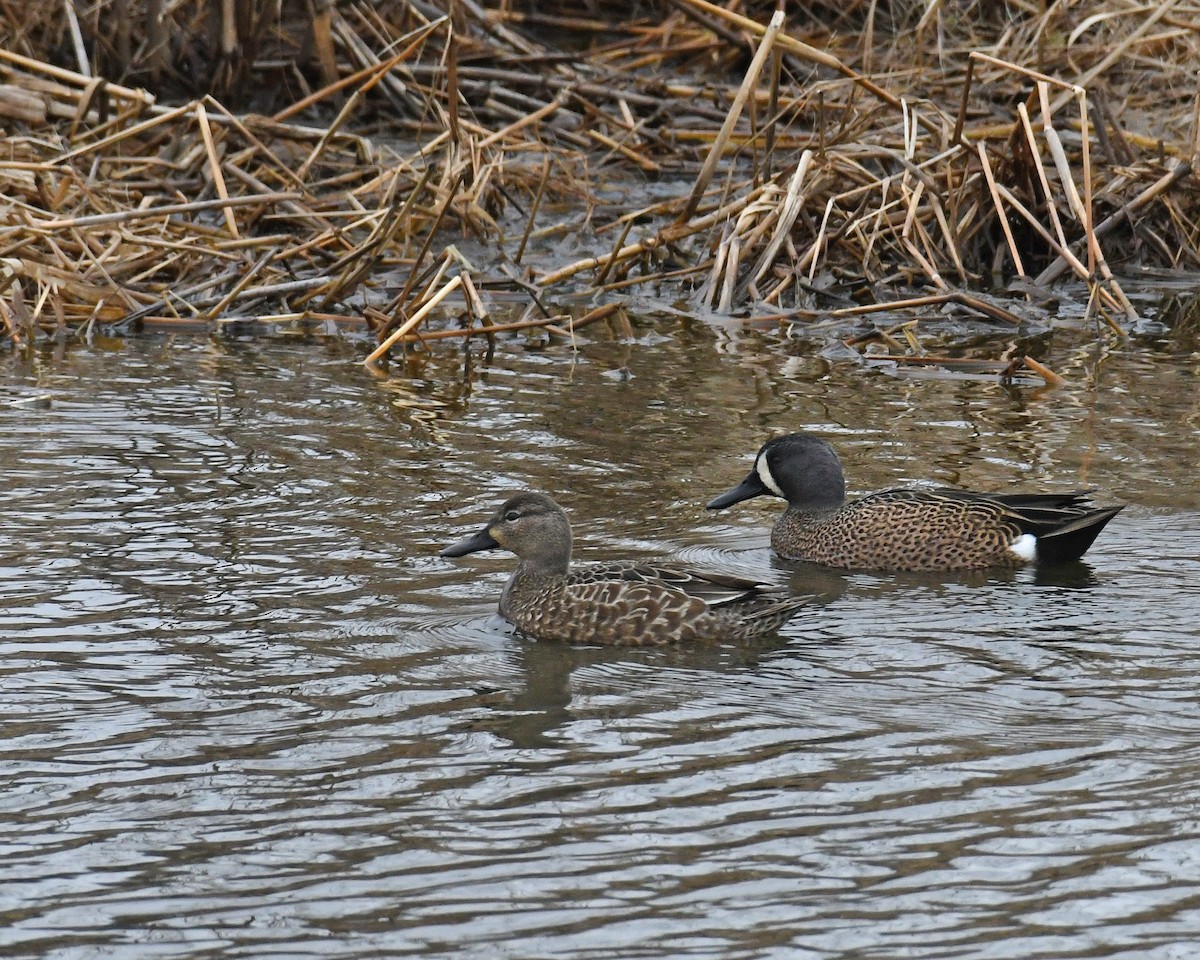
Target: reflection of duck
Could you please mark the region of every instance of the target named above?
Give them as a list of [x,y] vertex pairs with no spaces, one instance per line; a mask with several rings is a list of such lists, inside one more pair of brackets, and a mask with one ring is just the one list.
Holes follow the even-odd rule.
[[[758,686],[761,667],[797,641],[776,633],[737,643],[674,644],[636,647],[567,645],[560,643],[516,643],[506,648],[506,660],[522,679],[488,686],[481,701],[491,711],[472,722],[472,729],[485,730],[519,748],[563,747],[570,742],[569,726],[577,721],[620,714],[681,708],[686,712],[715,696],[726,702],[730,689],[743,692]],[[810,644],[815,649],[827,649],[828,642]]]
[[772,530],[772,546],[781,557],[852,569],[946,570],[1020,566],[1028,562],[1060,563],[1078,560],[1122,506],[1098,508],[1089,505],[1086,491],[1057,494],[986,494],[950,489],[925,490],[891,489],[846,504],[844,476],[837,454],[828,443],[807,433],[795,433],[769,440],[758,452],[750,474],[737,486],[709,502],[708,509],[719,509],[765,493],[785,498],[789,505]]
[[807,603],[808,597],[790,598],[777,589],[748,579],[631,562],[588,564],[570,572],[571,532],[566,515],[554,501],[543,494],[527,492],[512,497],[500,507],[482,530],[442,550],[441,556],[456,557],[481,550],[505,548],[521,560],[501,595],[500,613],[533,638],[578,643],[640,645],[693,640],[743,640],[773,632]]

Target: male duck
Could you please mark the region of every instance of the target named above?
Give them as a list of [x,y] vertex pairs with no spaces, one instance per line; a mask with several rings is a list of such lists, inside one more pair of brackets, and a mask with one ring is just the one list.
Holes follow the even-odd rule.
[[720,509],[759,495],[771,494],[785,499],[789,505],[772,530],[771,543],[777,554],[787,559],[811,561],[839,568],[933,571],[1013,567],[1032,562],[1060,563],[1079,559],[1122,506],[1098,508],[1089,505],[1086,491],[1057,494],[988,494],[950,489],[891,489],[846,503],[844,478],[839,458],[830,444],[810,434],[798,432],[769,440],[758,452],[753,469],[740,484],[706,504],[709,509]]
[[503,503],[482,530],[440,551],[442,557],[457,557],[483,550],[502,548],[517,554],[520,562],[502,592],[499,612],[522,632],[536,639],[607,645],[647,645],[696,640],[743,640],[769,634],[793,616],[809,598],[787,598],[775,588],[746,579],[631,562],[589,564],[570,571],[571,532],[567,516],[554,500],[540,493],[521,492]]

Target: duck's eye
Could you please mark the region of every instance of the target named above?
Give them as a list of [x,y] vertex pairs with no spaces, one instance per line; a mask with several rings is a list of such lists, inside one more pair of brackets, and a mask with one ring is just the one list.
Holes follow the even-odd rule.
[[520,513],[516,510],[511,510],[506,513],[504,517],[505,521],[510,522],[517,521],[520,517]]

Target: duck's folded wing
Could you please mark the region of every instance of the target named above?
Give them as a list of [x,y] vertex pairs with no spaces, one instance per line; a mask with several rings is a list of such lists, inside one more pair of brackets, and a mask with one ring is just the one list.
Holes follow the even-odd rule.
[[927,489],[901,488],[885,490],[864,497],[854,502],[856,510],[882,504],[909,503],[935,508],[940,504],[949,509],[971,508],[976,512],[983,510],[992,512],[998,521],[1006,519],[1020,522],[1022,526],[1053,528],[1093,512],[1097,508],[1092,504],[1089,490],[1078,490],[1059,493],[988,493],[943,487]]
[[775,595],[780,589],[757,581],[735,576],[711,573],[701,573],[683,568],[647,563],[626,562],[609,564],[593,564],[575,568],[567,578],[571,584],[594,584],[604,582],[644,584],[656,590],[681,593],[687,597],[701,600],[711,607]]
[[994,504],[1022,514],[1027,513],[1066,516],[1076,516],[1094,508],[1092,504],[1091,490],[1077,490],[1052,493],[1005,493],[983,492],[944,487],[927,489],[913,488],[901,488],[885,490],[865,497],[858,501],[895,502],[933,502],[940,501],[962,504]]

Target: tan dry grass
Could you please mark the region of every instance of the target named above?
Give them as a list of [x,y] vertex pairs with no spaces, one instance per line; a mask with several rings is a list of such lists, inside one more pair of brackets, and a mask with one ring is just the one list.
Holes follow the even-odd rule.
[[[0,12],[0,115],[6,148],[0,163],[0,318],[15,343],[103,323],[214,327],[247,319],[367,328],[391,346],[426,336],[434,300],[457,305],[464,329],[432,331],[440,337],[540,325],[569,334],[553,298],[591,286],[610,299],[639,282],[692,290],[698,306],[727,313],[817,322],[850,308],[822,293],[833,283],[895,310],[904,297],[917,315],[939,303],[1014,322],[1020,300],[1038,300],[1064,274],[1088,283],[1095,313],[1120,332],[1133,315],[1113,265],[1189,271],[1200,268],[1200,198],[1194,166],[1200,147],[1200,1],[1067,3],[794,5],[776,26],[765,3],[719,6],[700,0],[637,4],[565,2],[549,15],[537,4],[357,2],[97,0],[91,3],[5,5]],[[611,253],[522,274],[519,268],[542,198],[577,193],[582,208],[613,173],[680,179],[680,196],[594,227],[618,232]],[[449,228],[500,244],[499,215],[516,200],[526,211],[511,263],[468,264],[447,241]],[[503,286],[528,295],[527,315],[500,327],[488,316],[487,293]],[[167,108],[147,88],[183,99]],[[372,290],[384,277],[398,277],[392,292]]]

